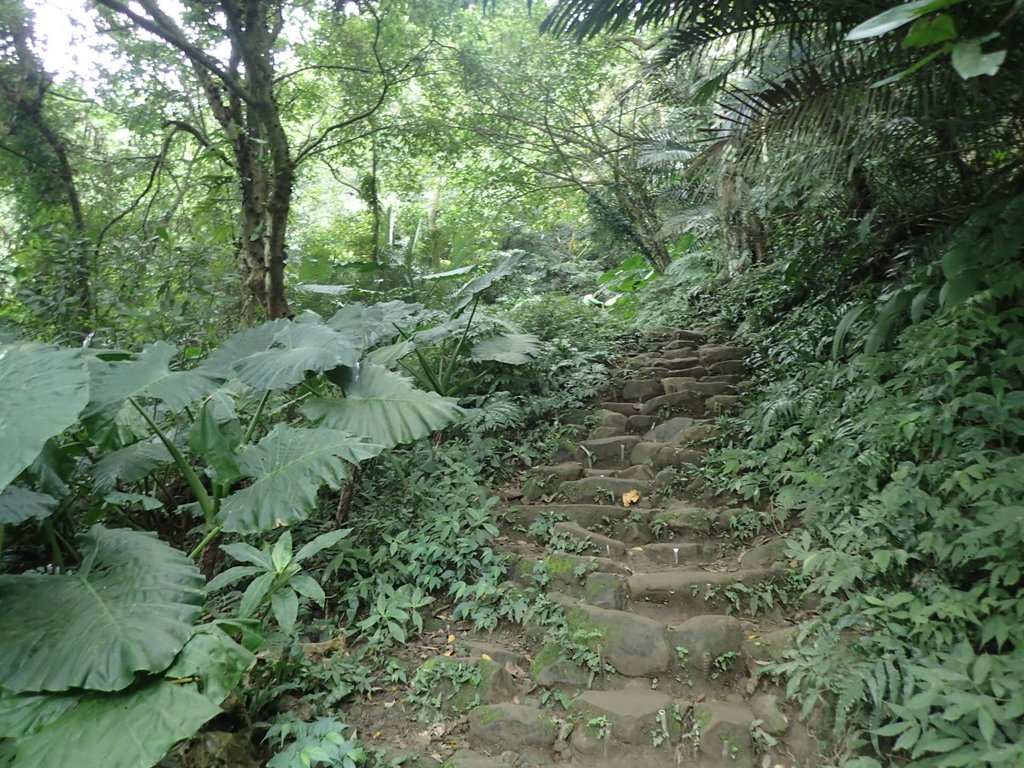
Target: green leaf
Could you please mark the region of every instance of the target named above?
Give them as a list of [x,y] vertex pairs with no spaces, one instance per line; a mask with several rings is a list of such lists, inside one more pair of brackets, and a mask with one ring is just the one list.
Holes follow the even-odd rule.
[[889,9],[873,17],[854,28],[851,32],[847,34],[846,39],[852,41],[878,37],[914,21],[921,17],[939,10],[958,4],[964,0],[915,0]]
[[278,319],[239,332],[227,338],[200,364],[199,368],[213,375],[227,379],[235,377],[235,364],[253,355],[270,349],[277,333],[290,322],[285,319]]
[[296,574],[288,583],[291,588],[296,592],[301,595],[308,598],[322,607],[327,597],[322,588],[317,581],[307,574]]
[[105,454],[92,468],[93,489],[98,493],[113,490],[119,482],[133,483],[143,479],[155,470],[172,462],[173,458],[163,443],[158,438],[148,439]]
[[984,53],[981,47],[984,41],[980,39],[959,41],[952,49],[952,64],[957,73],[965,80],[984,75],[995,76],[1005,61],[1007,54],[1006,50]]
[[263,602],[276,578],[277,574],[273,572],[269,572],[261,575],[252,581],[244,593],[238,609],[239,616],[246,617],[253,615]]
[[0,494],[0,525],[16,525],[31,519],[41,520],[49,517],[56,508],[58,501],[50,495],[41,493],[16,485],[8,485]]
[[178,685],[162,679],[118,694],[92,694],[83,696],[77,704],[32,734],[0,744],[0,764],[44,768],[71,766],[78,768],[147,768],[156,764],[178,742],[191,736],[207,721],[219,714],[220,708],[190,685]]
[[864,348],[865,353],[869,355],[875,354],[888,342],[895,324],[910,306],[913,298],[909,291],[903,290],[890,297],[879,312],[873,327],[867,338]]
[[476,278],[463,285],[454,295],[455,305],[451,314],[452,318],[460,314],[475,300],[477,296],[496,282],[510,275],[522,259],[524,254],[520,251],[510,254],[487,273]]
[[0,470],[0,491],[32,463],[48,439],[62,432],[75,422],[89,399],[89,377],[86,364],[78,351],[23,344],[19,345],[0,346]]
[[296,563],[301,562],[325,549],[332,547],[339,541],[351,533],[352,528],[346,528],[327,532],[318,536],[311,541],[301,547],[299,551],[292,560]]
[[913,24],[902,44],[904,48],[917,48],[926,47],[956,39],[958,34],[954,20],[949,14],[940,13],[935,15],[917,19]]
[[977,657],[974,663],[972,674],[972,679],[976,686],[981,686],[987,680],[992,668],[993,659],[991,655],[987,654],[982,654]]
[[416,389],[406,378],[375,365],[363,364],[359,368],[357,381],[349,388],[343,400],[312,399],[303,408],[303,413],[314,422],[365,437],[374,443],[387,447],[415,441],[453,423],[463,412],[453,400]]
[[207,595],[229,586],[244,578],[258,574],[265,573],[264,570],[255,566],[233,566],[218,574],[207,583],[206,587]]
[[210,623],[199,627],[164,676],[169,679],[198,678],[201,682],[201,692],[215,704],[221,704],[238,685],[255,658],[253,654],[237,643],[221,629]]
[[32,733],[58,717],[78,703],[80,696],[75,694],[54,695],[50,694],[30,694],[12,695],[0,689],[0,740],[14,738]]
[[286,389],[302,382],[308,372],[320,373],[341,366],[352,366],[358,363],[361,355],[361,346],[350,336],[336,331],[324,325],[313,325],[287,321],[274,334],[270,348],[246,356],[234,363],[232,367],[234,377],[257,390],[275,390]]
[[978,724],[979,730],[987,745],[991,745],[996,733],[996,724],[991,714],[986,709],[982,708],[978,710]]
[[134,359],[105,364],[94,377],[92,397],[84,415],[92,415],[110,406],[124,401],[129,398],[153,398],[163,401],[171,410],[180,411],[195,400],[210,394],[220,385],[222,379],[200,369],[185,371],[171,371],[170,362],[177,352],[176,348],[161,340],[145,347]]
[[533,362],[542,350],[542,343],[537,336],[530,334],[501,334],[481,340],[474,344],[469,356],[475,361],[494,361],[514,365],[520,365]]
[[271,554],[271,561],[277,573],[282,573],[291,561],[292,555],[292,537],[290,531],[285,531],[278,539],[272,549]]
[[256,549],[250,545],[242,542],[238,542],[222,546],[222,551],[226,553],[237,561],[250,563],[255,566],[267,571],[273,571],[274,567],[269,555],[265,552]]
[[207,401],[203,406],[189,433],[189,443],[192,451],[203,458],[207,465],[207,472],[215,482],[225,485],[233,483],[241,475],[238,464],[237,451],[243,441],[243,436],[241,426],[235,417],[222,422],[217,419],[217,407],[213,401]]
[[163,508],[164,504],[158,499],[152,496],[143,494],[118,492],[114,491],[104,495],[103,500],[104,504],[115,506],[130,506],[139,505],[143,510],[150,511],[154,511]]
[[0,618],[0,685],[15,693],[30,691],[63,691],[74,687],[113,692],[132,684],[137,672],[160,672],[168,667],[189,638],[202,603],[204,580],[194,564],[182,553],[159,541],[154,534],[96,526],[80,536],[83,562],[77,573],[61,575],[30,574],[0,577],[0,601],[5,606]]
[[415,349],[415,343],[410,340],[403,340],[374,350],[368,353],[365,358],[368,362],[388,368],[394,368],[400,360],[412,353]]
[[382,446],[362,442],[348,433],[331,429],[302,429],[279,424],[256,445],[246,448],[240,455],[240,468],[243,475],[255,479],[251,485],[236,492],[223,501],[219,518],[224,530],[242,533],[264,531],[303,520],[315,509],[317,492],[325,484],[336,489],[349,475],[348,465],[360,463],[379,454],[383,450]]
[[844,315],[837,326],[836,330],[833,337],[832,350],[832,357],[835,361],[842,350],[845,343],[845,339],[854,323],[856,322],[866,309],[866,305],[859,305],[854,307]]
[[275,592],[271,597],[271,608],[277,622],[284,631],[290,633],[294,628],[297,619],[298,607],[298,596],[291,588],[284,588]]
[[367,306],[351,304],[339,310],[326,324],[335,330],[361,339],[360,345],[361,349],[367,349],[385,341],[390,341],[399,335],[400,330],[416,325],[424,310],[421,304],[395,300]]

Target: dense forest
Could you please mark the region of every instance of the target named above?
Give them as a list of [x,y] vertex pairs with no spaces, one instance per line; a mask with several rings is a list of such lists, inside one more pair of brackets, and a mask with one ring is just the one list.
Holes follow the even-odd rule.
[[723,768],[1021,768],[1024,749],[1024,0],[64,0],[0,1],[0,766],[110,768],[494,768],[556,765]]

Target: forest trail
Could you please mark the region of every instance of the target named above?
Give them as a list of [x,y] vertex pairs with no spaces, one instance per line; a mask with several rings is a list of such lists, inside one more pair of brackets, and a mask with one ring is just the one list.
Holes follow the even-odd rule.
[[[687,478],[685,467],[699,463],[713,416],[736,403],[751,386],[742,361],[751,350],[716,343],[703,331],[656,327],[623,363],[614,401],[597,405],[597,428],[572,451],[565,447],[554,465],[531,468],[523,487],[507,493],[504,544],[517,558],[511,576],[524,587],[539,588],[565,611],[561,634],[538,632],[536,637],[461,635],[450,655],[429,660],[425,665],[473,668],[480,674],[446,684],[448,715],[468,712],[458,727],[435,731],[449,747],[461,747],[442,764],[451,768],[521,768],[556,765],[719,768],[794,768],[817,765],[816,740],[783,702],[783,691],[756,676],[759,665],[780,658],[804,613],[778,606],[799,592],[797,572],[784,558],[782,539],[770,534],[738,544],[729,533],[743,513],[704,495],[700,479]],[[437,766],[438,751],[426,749],[435,756],[413,764]]]

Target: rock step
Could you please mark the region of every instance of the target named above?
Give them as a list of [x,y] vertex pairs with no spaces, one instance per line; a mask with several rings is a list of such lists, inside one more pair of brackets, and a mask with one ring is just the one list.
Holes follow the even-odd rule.
[[622,435],[622,436],[583,440],[576,455],[579,460],[587,466],[595,468],[625,468],[631,464],[629,457],[634,446],[641,442],[640,437],[633,435]]
[[612,523],[629,518],[638,518],[646,522],[664,511],[659,509],[635,507],[625,507],[620,504],[577,504],[551,503],[532,505],[516,505],[509,507],[509,511],[517,516],[521,522],[529,525],[539,518],[546,516],[567,520],[585,528],[593,528],[605,523]]
[[608,502],[614,503],[620,501],[625,494],[639,493],[639,501],[653,494],[655,487],[654,482],[610,477],[586,477],[578,480],[561,482],[558,488],[558,496],[568,502],[580,504],[590,504]]
[[766,582],[783,578],[786,571],[780,568],[753,568],[734,572],[723,572],[696,570],[671,570],[636,574],[628,578],[626,586],[630,602],[638,607],[645,603],[671,607],[694,615],[702,613],[725,610],[738,604],[743,605],[750,590]]
[[608,558],[620,558],[626,553],[627,545],[621,541],[593,532],[574,523],[566,522],[559,522],[554,525],[555,531],[583,543],[589,544],[595,551]]

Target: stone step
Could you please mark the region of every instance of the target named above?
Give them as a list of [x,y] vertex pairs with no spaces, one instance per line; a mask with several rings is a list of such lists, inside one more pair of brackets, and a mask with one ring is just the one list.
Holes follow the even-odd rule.
[[449,757],[444,764],[450,768],[509,768],[509,763],[502,759],[488,756],[468,749],[461,749]]
[[652,517],[651,525],[659,532],[667,532],[671,538],[691,539],[695,537],[704,537],[727,531],[730,527],[730,518],[737,512],[727,509],[713,509],[696,505],[686,501],[674,501],[669,503]]
[[672,570],[659,572],[635,574],[627,580],[627,589],[631,603],[650,603],[672,607],[694,615],[728,609],[736,602],[745,603],[745,592],[764,582],[783,577],[785,569],[759,568],[730,572],[721,572],[697,570]]
[[[674,701],[666,692],[638,689],[600,691],[585,691],[573,701],[570,710],[578,716],[579,723],[574,731],[572,743],[574,750],[582,755],[592,755],[604,752],[604,740],[608,739],[616,744],[651,745],[651,727],[660,727],[661,715],[665,717],[665,728],[669,728],[670,715]],[[679,730],[677,723],[674,730]]]
[[625,507],[620,504],[556,504],[520,505],[510,507],[509,511],[517,516],[526,526],[543,516],[548,515],[568,520],[586,528],[594,528],[606,522],[620,521],[633,517],[641,517],[645,524],[664,511],[634,507]]
[[[707,404],[708,396],[688,390],[676,392],[651,399],[640,406],[640,413],[644,415],[656,415],[660,417],[687,416],[694,418],[702,418],[708,411]],[[727,395],[720,395],[716,397],[730,397]]]
[[661,381],[666,395],[684,392],[691,392],[706,397],[734,393],[735,389],[727,382],[714,382],[698,381],[692,377],[681,377],[679,378],[666,378]]
[[604,402],[598,407],[602,410],[612,411],[628,416],[639,415],[640,405],[636,403]]
[[718,545],[708,542],[677,541],[675,542],[656,542],[642,545],[637,555],[655,564],[682,566],[711,562],[718,554]]
[[632,465],[643,465],[649,467],[656,472],[668,467],[683,467],[689,465],[697,465],[701,463],[702,457],[700,453],[675,445],[646,441],[636,443],[630,452],[629,460]]
[[564,462],[556,465],[534,467],[527,470],[527,478],[522,489],[522,496],[528,501],[533,501],[557,491],[558,485],[564,481],[578,479],[583,476],[584,468],[580,462]]
[[472,746],[490,752],[533,750],[542,753],[549,753],[559,735],[559,727],[549,711],[521,704],[502,703],[493,705],[476,707],[469,714],[469,741]]
[[624,468],[630,465],[629,456],[634,446],[641,442],[639,437],[635,435],[623,435],[614,437],[607,437],[582,441],[577,456],[584,465],[591,468]]
[[639,481],[619,478],[601,477],[590,477],[572,481],[561,482],[558,489],[558,495],[565,501],[578,504],[611,503],[621,502],[622,495],[635,491],[639,492],[641,500],[652,494],[655,488],[653,481]]
[[623,542],[597,533],[571,522],[558,522],[554,527],[556,531],[569,536],[581,542],[589,543],[597,553],[609,558],[623,557],[628,547]]
[[744,645],[745,638],[740,621],[734,617],[720,614],[709,614],[696,616],[668,628],[668,640],[674,651],[674,663],[687,677],[695,682],[724,681],[731,680],[746,673]]
[[702,365],[709,366],[722,362],[733,361],[743,361],[753,353],[753,349],[749,347],[739,347],[719,345],[705,345],[698,348],[698,356]]
[[686,357],[684,358],[664,358],[652,360],[650,367],[667,369],[671,371],[682,371],[695,368],[701,365],[700,361],[698,357]]
[[634,379],[624,383],[620,391],[620,395],[624,401],[629,401],[642,402],[651,398],[665,394],[661,381],[657,379]]
[[711,701],[695,704],[691,718],[700,731],[700,768],[753,768],[760,763],[754,748],[752,733],[752,724],[757,719],[749,707],[742,703],[726,701]]
[[665,627],[661,622],[631,613],[577,603],[566,613],[566,622],[584,642],[602,655],[604,661],[612,666],[618,674],[628,677],[656,677],[669,669],[671,658]]
[[681,444],[680,439],[684,432],[698,422],[688,417],[673,417],[654,426],[642,435],[643,441],[667,444]]
[[599,409],[596,414],[598,423],[597,428],[615,428],[620,430],[624,433],[630,428],[628,416],[622,413],[616,411],[604,409]]
[[651,415],[643,415],[637,414],[629,416],[628,421],[630,428],[636,432],[643,432],[651,429],[656,425],[657,421],[655,417]]
[[739,402],[741,398],[739,395],[717,395],[708,399],[706,403],[706,414],[715,416],[720,415],[728,410]]
[[644,367],[635,371],[635,375],[640,378],[647,379],[652,379],[659,380],[668,376],[674,375],[674,372],[666,368],[654,367]]
[[641,464],[628,467],[624,469],[612,469],[590,468],[584,471],[584,477],[608,477],[628,479],[642,481],[653,481],[655,478],[655,474],[650,467]]
[[698,342],[702,342],[706,340],[709,334],[705,331],[700,329],[686,329],[668,326],[656,326],[646,330],[642,337],[642,341],[653,342],[651,341],[664,342],[668,342],[680,340],[684,340]]
[[723,360],[723,361],[712,363],[709,367],[710,373],[714,375],[728,375],[745,376],[747,369],[746,365],[740,360]]

